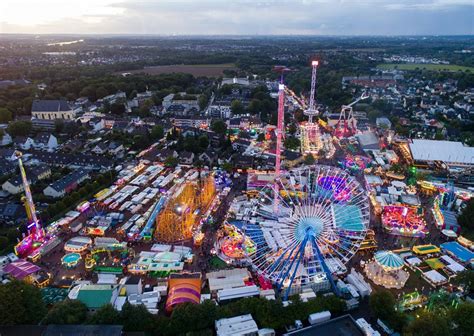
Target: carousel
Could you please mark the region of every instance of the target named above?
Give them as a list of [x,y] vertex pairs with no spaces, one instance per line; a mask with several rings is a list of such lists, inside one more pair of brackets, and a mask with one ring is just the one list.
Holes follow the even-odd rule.
[[392,288],[399,289],[403,288],[409,277],[409,273],[403,269],[404,263],[401,257],[391,251],[380,251],[375,254],[373,259],[367,263],[364,270],[368,278],[377,285],[387,288]]

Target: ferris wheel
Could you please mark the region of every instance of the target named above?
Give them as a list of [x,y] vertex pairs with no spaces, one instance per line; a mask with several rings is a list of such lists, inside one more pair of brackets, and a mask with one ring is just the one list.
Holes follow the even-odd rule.
[[365,236],[369,225],[370,211],[367,193],[355,179],[339,168],[327,166],[307,166],[282,172],[277,181],[269,184],[260,191],[257,198],[253,199],[250,218],[244,229],[246,236],[250,238],[254,245],[253,252],[248,254],[249,261],[256,272],[274,283],[279,291],[286,288],[285,299],[293,286],[331,284],[337,293],[332,274],[337,272],[338,265],[344,266],[357,251]]

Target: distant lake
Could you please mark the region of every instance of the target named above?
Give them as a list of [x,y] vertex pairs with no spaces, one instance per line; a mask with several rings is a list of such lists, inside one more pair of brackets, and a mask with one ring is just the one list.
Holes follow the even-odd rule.
[[84,40],[82,39],[78,40],[70,41],[61,42],[59,42],[51,43],[47,44],[47,46],[53,46],[58,45],[60,46],[72,44],[84,42]]
[[45,52],[43,53],[44,55],[59,56],[76,55],[76,52]]

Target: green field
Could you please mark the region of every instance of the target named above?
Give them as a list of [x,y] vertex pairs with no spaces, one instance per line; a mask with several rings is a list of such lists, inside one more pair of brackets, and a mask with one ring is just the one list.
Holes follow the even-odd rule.
[[409,63],[399,64],[391,63],[389,64],[380,64],[376,67],[380,69],[391,70],[395,69],[402,70],[419,70],[442,71],[456,72],[459,71],[467,71],[474,72],[474,67],[463,66],[448,64],[450,65],[436,64],[423,64]]
[[143,69],[126,71],[121,71],[119,74],[126,72],[133,73],[131,74],[140,73],[145,73],[151,75],[155,75],[175,73],[187,73],[191,74],[196,77],[203,76],[214,77],[218,77],[223,75],[224,70],[237,70],[235,64],[231,63],[226,63],[224,64],[204,64],[182,65],[171,65],[149,66],[144,67]]

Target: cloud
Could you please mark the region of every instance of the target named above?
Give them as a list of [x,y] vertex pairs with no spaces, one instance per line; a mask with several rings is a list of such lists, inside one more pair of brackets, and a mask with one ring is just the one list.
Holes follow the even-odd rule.
[[295,34],[310,35],[317,34],[346,35],[447,34],[474,34],[472,15],[474,7],[472,0],[341,0],[164,0],[45,0],[40,2],[36,0],[0,0],[0,32],[9,33],[19,32],[42,33],[97,33],[136,34],[192,34],[196,35],[245,34],[269,35],[274,34]]

